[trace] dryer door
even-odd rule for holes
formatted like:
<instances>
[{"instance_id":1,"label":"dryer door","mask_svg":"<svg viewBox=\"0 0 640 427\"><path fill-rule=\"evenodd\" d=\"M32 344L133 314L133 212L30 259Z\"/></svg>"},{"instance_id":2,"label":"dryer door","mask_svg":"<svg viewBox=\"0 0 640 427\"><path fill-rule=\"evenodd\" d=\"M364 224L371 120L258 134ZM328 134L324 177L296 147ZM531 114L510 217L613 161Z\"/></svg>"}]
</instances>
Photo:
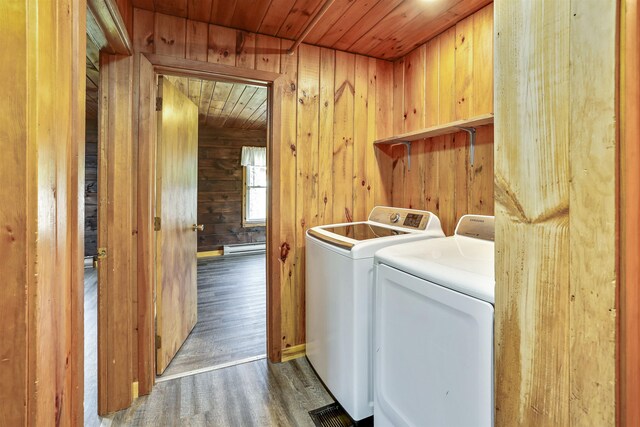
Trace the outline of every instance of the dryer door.
<instances>
[{"instance_id":1,"label":"dryer door","mask_svg":"<svg viewBox=\"0 0 640 427\"><path fill-rule=\"evenodd\" d=\"M374 418L377 426L492 426L493 420L493 305L451 290L382 264L377 267L375 314L375 369L374 373L375 391Z\"/></svg>"}]
</instances>

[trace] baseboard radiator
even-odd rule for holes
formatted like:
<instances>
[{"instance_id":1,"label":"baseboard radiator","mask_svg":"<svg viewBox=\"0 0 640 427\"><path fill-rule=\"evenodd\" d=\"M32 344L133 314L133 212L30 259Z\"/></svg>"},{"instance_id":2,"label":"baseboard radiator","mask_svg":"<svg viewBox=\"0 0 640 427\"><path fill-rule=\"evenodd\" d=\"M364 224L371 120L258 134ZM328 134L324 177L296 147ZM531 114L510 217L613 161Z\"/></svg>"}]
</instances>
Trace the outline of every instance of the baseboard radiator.
<instances>
[{"instance_id":1,"label":"baseboard radiator","mask_svg":"<svg viewBox=\"0 0 640 427\"><path fill-rule=\"evenodd\" d=\"M249 243L247 244L224 245L223 249L223 253L225 256L230 255L238 255L253 254L262 253L266 252L266 243Z\"/></svg>"}]
</instances>

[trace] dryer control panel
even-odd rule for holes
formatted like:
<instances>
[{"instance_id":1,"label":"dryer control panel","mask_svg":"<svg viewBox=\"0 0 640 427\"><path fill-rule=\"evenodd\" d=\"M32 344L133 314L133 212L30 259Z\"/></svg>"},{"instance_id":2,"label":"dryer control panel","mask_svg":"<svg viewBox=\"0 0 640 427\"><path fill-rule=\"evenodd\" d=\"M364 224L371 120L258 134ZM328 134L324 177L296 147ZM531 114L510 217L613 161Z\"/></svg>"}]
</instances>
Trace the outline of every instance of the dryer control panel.
<instances>
[{"instance_id":1,"label":"dryer control panel","mask_svg":"<svg viewBox=\"0 0 640 427\"><path fill-rule=\"evenodd\" d=\"M440 228L440 221L435 215L428 211L380 206L376 206L371 212L368 219L373 222L415 230L425 231L434 227Z\"/></svg>"}]
</instances>

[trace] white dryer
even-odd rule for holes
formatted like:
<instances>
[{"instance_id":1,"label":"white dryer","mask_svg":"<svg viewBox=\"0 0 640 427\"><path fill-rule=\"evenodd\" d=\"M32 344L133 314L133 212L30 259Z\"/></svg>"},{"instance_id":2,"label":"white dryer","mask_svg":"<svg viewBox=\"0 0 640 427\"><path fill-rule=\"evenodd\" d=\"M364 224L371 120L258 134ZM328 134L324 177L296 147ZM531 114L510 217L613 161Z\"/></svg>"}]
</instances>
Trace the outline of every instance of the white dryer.
<instances>
[{"instance_id":1,"label":"white dryer","mask_svg":"<svg viewBox=\"0 0 640 427\"><path fill-rule=\"evenodd\" d=\"M493 380L494 268L494 217L468 215L461 218L452 237L403 244L380 250L375 255L376 270L375 323L374 418L376 426L465 427L488 427L493 425Z\"/></svg>"},{"instance_id":2,"label":"white dryer","mask_svg":"<svg viewBox=\"0 0 640 427\"><path fill-rule=\"evenodd\" d=\"M434 214L424 211L386 207L374 207L367 221L320 226L308 229L306 239L306 354L314 369L331 393L356 422L370 417L373 413L373 362L371 353L373 344L373 257L376 251L382 248L411 241L444 237L439 220Z\"/></svg>"}]
</instances>

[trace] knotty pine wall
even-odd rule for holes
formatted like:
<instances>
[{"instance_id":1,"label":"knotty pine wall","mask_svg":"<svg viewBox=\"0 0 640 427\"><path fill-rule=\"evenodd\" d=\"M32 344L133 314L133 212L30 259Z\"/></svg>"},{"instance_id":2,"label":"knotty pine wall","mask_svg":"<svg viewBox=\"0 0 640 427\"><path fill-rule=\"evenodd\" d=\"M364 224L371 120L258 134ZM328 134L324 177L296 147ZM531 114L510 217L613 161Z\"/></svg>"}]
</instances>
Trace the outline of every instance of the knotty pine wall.
<instances>
[{"instance_id":1,"label":"knotty pine wall","mask_svg":"<svg viewBox=\"0 0 640 427\"><path fill-rule=\"evenodd\" d=\"M575 426L616 426L618 293L617 286L618 238L617 233L618 117L617 86L618 2L594 0L554 1L507 0L496 2L495 24L496 30L496 158L496 220L495 367L496 425Z\"/></svg>"},{"instance_id":2,"label":"knotty pine wall","mask_svg":"<svg viewBox=\"0 0 640 427\"><path fill-rule=\"evenodd\" d=\"M4 320L0 325L0 424L7 426L79 425L83 424L83 243L81 236L83 217L84 122L85 108L85 42L86 1L59 0L55 2L0 2L0 15L4 20L0 40L0 98L2 102L0 118L0 201L0 311Z\"/></svg>"},{"instance_id":3,"label":"knotty pine wall","mask_svg":"<svg viewBox=\"0 0 640 427\"><path fill-rule=\"evenodd\" d=\"M218 250L227 244L239 244L266 241L265 226L251 226L243 227L243 168L240 163L242 146L266 146L267 130L257 130L222 128L214 128L201 125L198 130L198 224L206 225L204 231L198 233L198 252Z\"/></svg>"},{"instance_id":4,"label":"knotty pine wall","mask_svg":"<svg viewBox=\"0 0 640 427\"><path fill-rule=\"evenodd\" d=\"M281 234L280 253L276 254L281 270L281 349L305 343L304 304L304 234L306 229L317 224L365 219L373 204L388 204L389 181L381 178L380 170L391 165L384 154L373 150L372 140L392 135L393 63L330 49L304 45L291 57L285 52L292 42L134 8L133 41L135 53L145 52L282 73L289 83L283 97L282 107L281 140L273 142L281 145L281 193L277 196L282 210L277 225Z\"/></svg>"},{"instance_id":5,"label":"knotty pine wall","mask_svg":"<svg viewBox=\"0 0 640 427\"><path fill-rule=\"evenodd\" d=\"M393 132L398 134L493 112L493 4L490 4L429 41L394 63L394 99ZM451 235L460 216L468 213L494 215L493 181L493 124L477 128L474 164L470 164L467 132L462 132L411 143L411 171L407 167L406 149L400 146L393 148L392 179L390 199L394 206L429 210L439 216L446 234Z\"/></svg>"},{"instance_id":6,"label":"knotty pine wall","mask_svg":"<svg viewBox=\"0 0 640 427\"><path fill-rule=\"evenodd\" d=\"M84 246L84 253L85 257L92 256L97 253L97 208L98 200L97 163L98 139L97 116L96 118L88 119L85 124L85 170L84 201L85 205Z\"/></svg>"}]
</instances>

